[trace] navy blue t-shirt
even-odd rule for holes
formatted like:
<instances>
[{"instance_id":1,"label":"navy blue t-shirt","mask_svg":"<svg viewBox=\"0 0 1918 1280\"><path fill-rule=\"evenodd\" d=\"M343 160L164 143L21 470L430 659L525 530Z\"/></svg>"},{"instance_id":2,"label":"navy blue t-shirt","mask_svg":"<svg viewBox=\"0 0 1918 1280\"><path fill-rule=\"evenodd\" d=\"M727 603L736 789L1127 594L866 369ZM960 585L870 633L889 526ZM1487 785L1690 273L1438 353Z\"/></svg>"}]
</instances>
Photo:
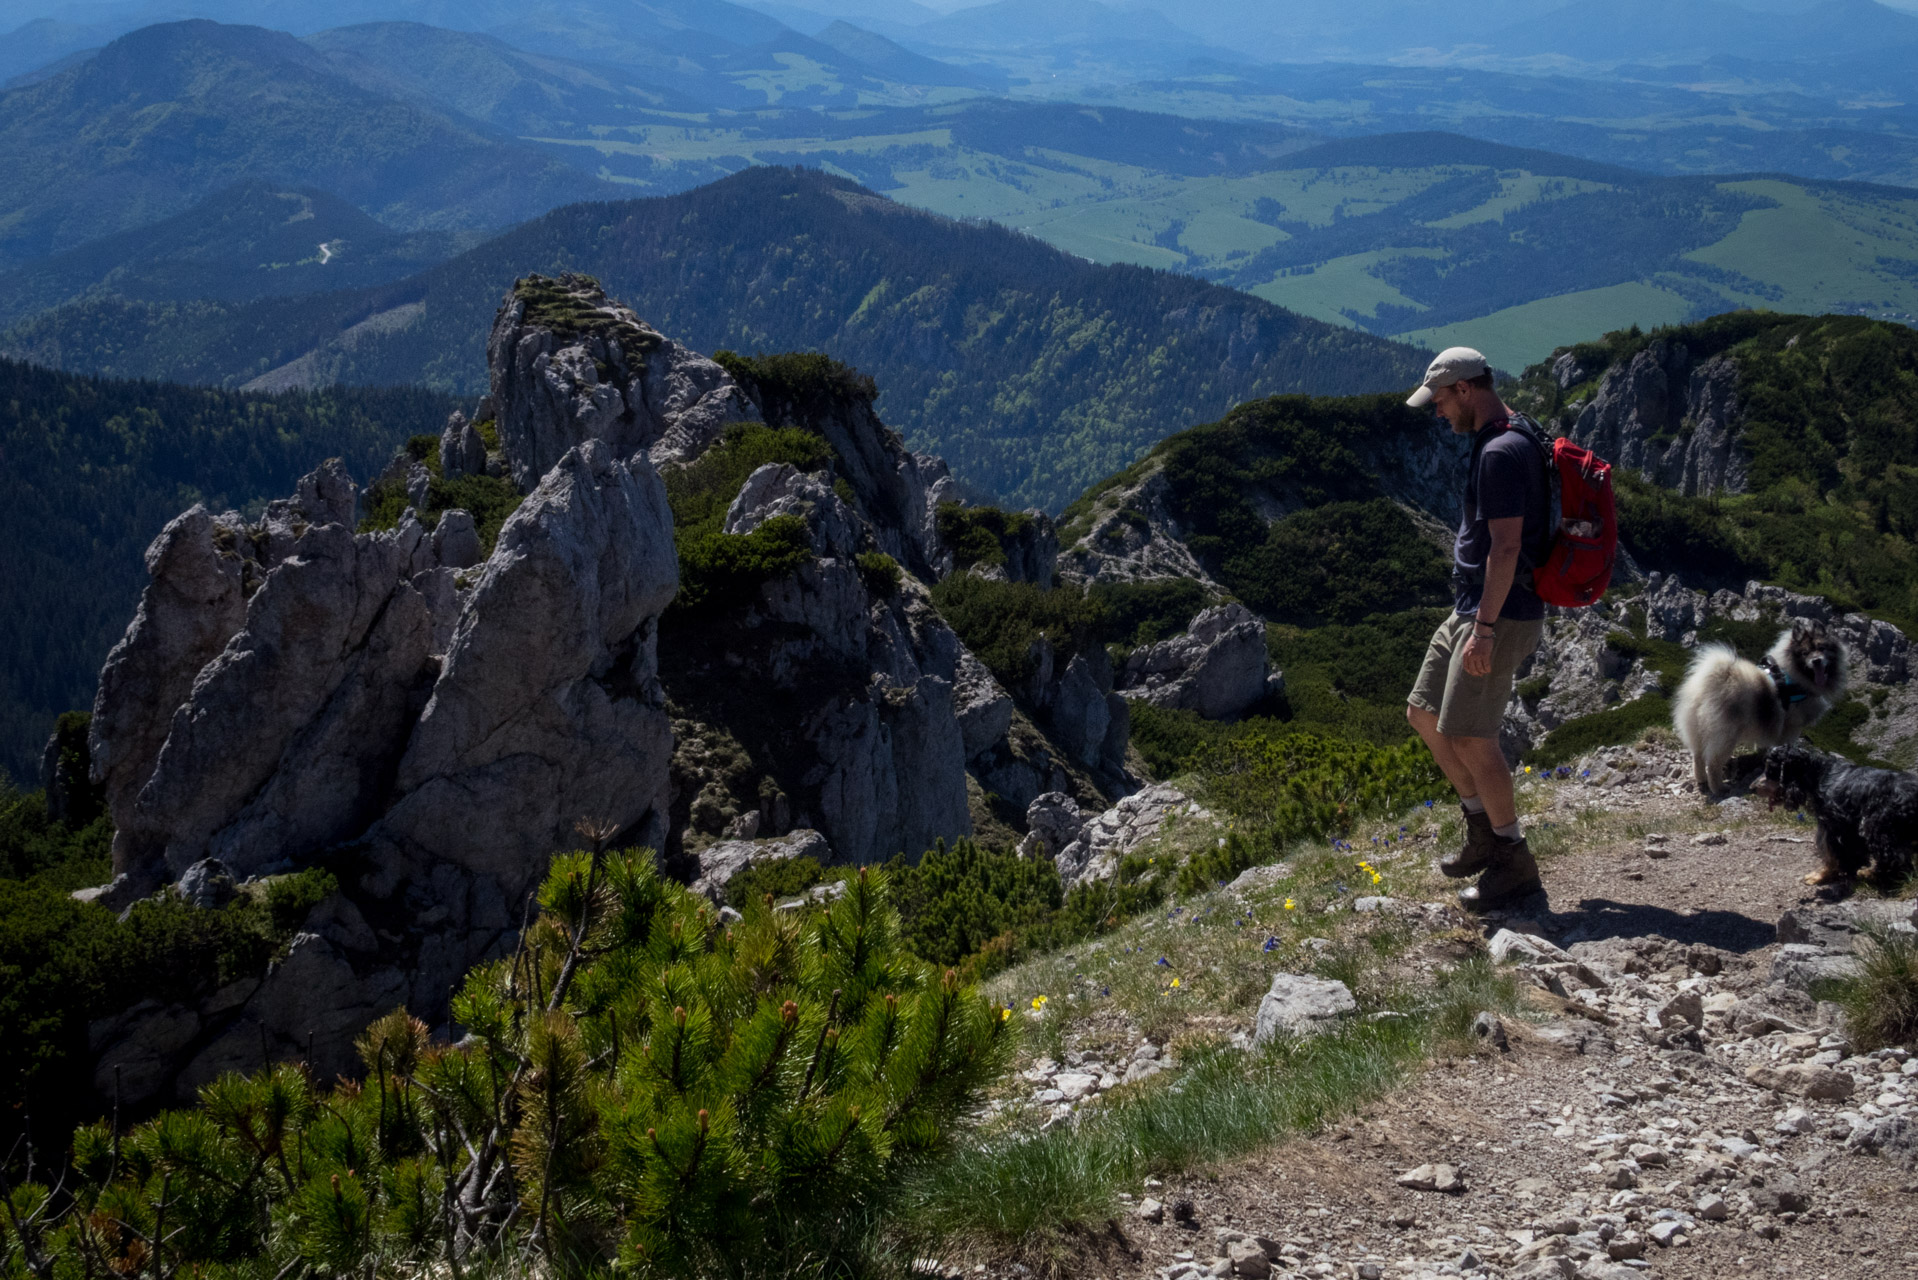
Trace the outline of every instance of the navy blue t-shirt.
<instances>
[{"instance_id":1,"label":"navy blue t-shirt","mask_svg":"<svg viewBox=\"0 0 1918 1280\"><path fill-rule=\"evenodd\" d=\"M1513 583L1498 616L1520 621L1544 618L1544 605L1527 583L1547 531L1550 499L1542 451L1523 431L1512 429L1502 420L1482 427L1474 441L1473 461L1469 464L1461 520L1455 543L1453 582L1458 613L1467 614L1477 611L1491 544L1488 521L1519 516L1524 518L1522 545Z\"/></svg>"}]
</instances>

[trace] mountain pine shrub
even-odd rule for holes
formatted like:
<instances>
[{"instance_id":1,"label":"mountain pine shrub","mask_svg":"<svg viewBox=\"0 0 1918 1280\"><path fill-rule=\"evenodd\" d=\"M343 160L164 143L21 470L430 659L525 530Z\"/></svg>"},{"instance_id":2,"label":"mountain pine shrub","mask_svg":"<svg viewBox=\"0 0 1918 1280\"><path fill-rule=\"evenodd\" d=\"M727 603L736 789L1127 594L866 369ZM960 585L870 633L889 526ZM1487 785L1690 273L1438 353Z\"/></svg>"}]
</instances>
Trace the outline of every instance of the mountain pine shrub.
<instances>
[{"instance_id":1,"label":"mountain pine shrub","mask_svg":"<svg viewBox=\"0 0 1918 1280\"><path fill-rule=\"evenodd\" d=\"M1209 745L1193 761L1202 800L1217 811L1256 823L1264 839L1276 844L1301 839L1343 836L1361 819L1397 812L1443 794L1446 782L1423 744L1412 740L1388 747L1297 733L1275 738L1257 734Z\"/></svg>"},{"instance_id":2,"label":"mountain pine shrub","mask_svg":"<svg viewBox=\"0 0 1918 1280\"><path fill-rule=\"evenodd\" d=\"M954 501L940 504L936 515L937 531L942 542L953 551L955 570L963 570L978 565L991 566L1004 565L1007 560L1006 545L1026 532L1032 523L1031 518L1023 513L1010 513L994 507L970 507Z\"/></svg>"},{"instance_id":3,"label":"mountain pine shrub","mask_svg":"<svg viewBox=\"0 0 1918 1280\"><path fill-rule=\"evenodd\" d=\"M933 604L966 645L1008 689L1020 689L1036 672L1032 644L1044 635L1054 650L1053 671L1062 671L1073 655L1090 646L1103 643L1106 622L1102 605L1077 586L1067 584L1048 590L1031 583L1002 582L956 572L939 582L932 590Z\"/></svg>"},{"instance_id":4,"label":"mountain pine shrub","mask_svg":"<svg viewBox=\"0 0 1918 1280\"><path fill-rule=\"evenodd\" d=\"M453 1005L466 1037L458 1045L433 1044L425 1026L399 1009L372 1025L359 1042L366 1078L323 1090L297 1064L207 1085L196 1108L165 1113L121 1135L102 1123L80 1129L58 1198L44 1180L9 1188L15 1216L0 1222L0 1248L44 1275L363 1275L446 1265L450 1276L485 1258L541 1254L552 1269L670 1276L827 1266L857 1244L865 1213L915 1160L936 1149L1002 1062L1005 1015L957 979L904 954L886 872L863 869L831 908L802 918L757 907L727 927L705 900L660 878L647 851L561 855L539 891L540 915L513 956L472 970Z\"/></svg>"}]
</instances>

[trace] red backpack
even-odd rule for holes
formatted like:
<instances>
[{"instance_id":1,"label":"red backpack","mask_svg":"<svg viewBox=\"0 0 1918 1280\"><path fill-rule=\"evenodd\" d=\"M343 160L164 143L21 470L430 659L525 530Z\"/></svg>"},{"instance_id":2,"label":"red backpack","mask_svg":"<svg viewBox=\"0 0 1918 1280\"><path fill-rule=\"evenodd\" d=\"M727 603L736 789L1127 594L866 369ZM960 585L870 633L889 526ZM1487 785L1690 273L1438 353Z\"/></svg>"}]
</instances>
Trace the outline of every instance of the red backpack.
<instances>
[{"instance_id":1,"label":"red backpack","mask_svg":"<svg viewBox=\"0 0 1918 1280\"><path fill-rule=\"evenodd\" d=\"M1546 442L1536 425L1520 415L1509 424L1529 436L1545 455L1553 518L1548 546L1533 571L1533 590L1543 602L1563 607L1582 607L1594 604L1609 587L1617 556L1618 536L1611 464L1565 437Z\"/></svg>"}]
</instances>

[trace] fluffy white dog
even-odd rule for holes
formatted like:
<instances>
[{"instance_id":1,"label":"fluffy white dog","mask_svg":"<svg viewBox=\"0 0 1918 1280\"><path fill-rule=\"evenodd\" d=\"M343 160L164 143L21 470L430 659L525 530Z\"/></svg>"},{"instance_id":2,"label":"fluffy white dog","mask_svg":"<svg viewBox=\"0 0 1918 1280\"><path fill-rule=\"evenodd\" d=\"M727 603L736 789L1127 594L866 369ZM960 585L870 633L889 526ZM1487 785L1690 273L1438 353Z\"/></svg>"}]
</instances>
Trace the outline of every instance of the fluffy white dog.
<instances>
[{"instance_id":1,"label":"fluffy white dog","mask_svg":"<svg viewBox=\"0 0 1918 1280\"><path fill-rule=\"evenodd\" d=\"M1820 622L1797 618L1790 629L1781 632L1762 665L1740 658L1730 646L1711 643L1698 648L1674 702L1674 729L1693 757L1697 784L1702 793L1715 798L1725 793L1725 764L1739 747L1749 745L1770 748L1791 742L1817 722L1843 693L1848 675L1845 649Z\"/></svg>"}]
</instances>

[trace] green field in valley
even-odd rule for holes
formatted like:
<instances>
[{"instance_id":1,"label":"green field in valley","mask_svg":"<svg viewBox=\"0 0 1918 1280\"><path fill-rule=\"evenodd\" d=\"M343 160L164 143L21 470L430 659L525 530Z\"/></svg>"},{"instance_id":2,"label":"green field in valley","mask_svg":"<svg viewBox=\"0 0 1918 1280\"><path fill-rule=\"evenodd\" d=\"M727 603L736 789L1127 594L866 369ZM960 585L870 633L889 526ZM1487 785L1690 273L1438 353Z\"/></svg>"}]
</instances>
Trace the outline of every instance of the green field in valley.
<instances>
[{"instance_id":1,"label":"green field in valley","mask_svg":"<svg viewBox=\"0 0 1918 1280\"><path fill-rule=\"evenodd\" d=\"M1075 139L978 121L975 104L868 113L810 117L832 126L802 135L795 114L594 128L588 137L536 139L546 145L599 151L601 176L647 189L670 184L674 175L756 163L807 164L849 176L899 201L953 217L996 220L1091 261L1128 263L1201 275L1312 316L1427 345L1469 341L1514 371L1564 345L1610 329L1676 323L1739 307L1864 314L1905 321L1918 314L1918 190L1789 179L1646 176L1581 160L1434 135L1363 138L1319 145L1275 131L1266 155L1177 156L1156 165L1148 147L1066 149ZM1076 108L1116 131L1120 113Z\"/></svg>"}]
</instances>

